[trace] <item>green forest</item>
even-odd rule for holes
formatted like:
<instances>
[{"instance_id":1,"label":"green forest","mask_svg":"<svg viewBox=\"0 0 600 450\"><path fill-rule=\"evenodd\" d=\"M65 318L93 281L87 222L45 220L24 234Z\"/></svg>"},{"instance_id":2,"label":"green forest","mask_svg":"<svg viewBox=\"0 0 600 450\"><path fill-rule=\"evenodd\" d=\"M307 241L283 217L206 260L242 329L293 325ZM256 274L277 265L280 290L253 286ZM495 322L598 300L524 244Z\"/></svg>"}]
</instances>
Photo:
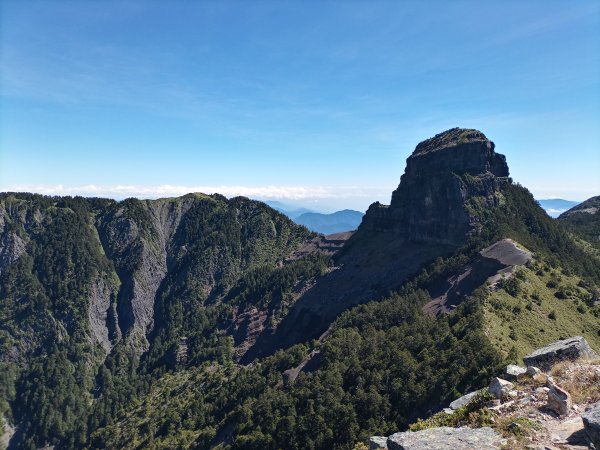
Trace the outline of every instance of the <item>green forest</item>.
<instances>
[{"instance_id":1,"label":"green forest","mask_svg":"<svg viewBox=\"0 0 600 450\"><path fill-rule=\"evenodd\" d=\"M347 311L337 318L324 338L300 343L242 367L238 362L235 326L242 313L258 311L265 315L265 327L276 327L302 288L335 268L336 258L320 253L290 258L301 242L315 236L260 202L239 198L195 195L157 201L57 198L26 194L1 194L0 201L5 236L26 243L23 253L0 272L0 414L6 422L19 424L13 440L18 448L33 449L52 444L56 449L109 448L352 449L372 435L396 432L437 411L462 394L484 386L508 362L517 362L520 343L494 340L486 332L486 315L491 303L503 301L483 287L470 294L453 313L435 318L422 311L430 299L429 287L452 274L480 250L501 238L510 237L533 252L543 280L555 271L578 278L586 314L599 318L600 308L594 298L600 284L600 265L576 227L548 218L525 188L512 184L503 190L501 207L490 209L480 207L475 199L466 206L480 220L477 230L451 256L431 261L396 292ZM154 304L152 332L140 338L137 316L122 307L124 297L143 290L149 260L164 272ZM110 353L94 338L89 318L91 292L101 279L107 290ZM532 301L517 282L505 284L502 291L526 305ZM182 337L186 339L185 359L176 358ZM297 378L289 373L305 363Z\"/></svg>"}]
</instances>

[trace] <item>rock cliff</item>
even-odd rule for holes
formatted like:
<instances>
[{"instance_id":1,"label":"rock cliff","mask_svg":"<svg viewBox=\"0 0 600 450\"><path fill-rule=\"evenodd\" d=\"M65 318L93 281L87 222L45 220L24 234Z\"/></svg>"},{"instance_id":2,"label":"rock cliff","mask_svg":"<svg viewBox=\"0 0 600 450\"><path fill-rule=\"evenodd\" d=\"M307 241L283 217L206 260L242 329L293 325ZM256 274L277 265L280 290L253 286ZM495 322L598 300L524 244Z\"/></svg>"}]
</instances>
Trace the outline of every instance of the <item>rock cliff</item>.
<instances>
[{"instance_id":1,"label":"rock cliff","mask_svg":"<svg viewBox=\"0 0 600 450\"><path fill-rule=\"evenodd\" d=\"M419 242L454 245L460 245L476 224L476 219L467 211L467 202L474 197L480 197L479 202L488 207L497 206L499 201L498 192L503 186L510 182L508 167L504 156L496 153L494 143L486 138L484 134L476 130L453 128L420 143L408 159L405 172L401 177L400 186L393 192L390 206L375 203L370 206L359 229L373 231L394 232L413 242Z\"/></svg>"},{"instance_id":2,"label":"rock cliff","mask_svg":"<svg viewBox=\"0 0 600 450\"><path fill-rule=\"evenodd\" d=\"M493 208L500 204L502 188L510 183L505 157L494 152L495 145L479 131L454 128L420 143L409 158L399 186L393 193L389 207L376 203L370 206L359 228L336 257L336 267L317 282L299 298L276 329L266 329L241 361L249 362L257 356L271 353L276 349L321 336L337 316L351 307L379 298L396 289L428 261L449 255L467 240L470 233L476 232L479 217L472 211Z\"/></svg>"}]
</instances>

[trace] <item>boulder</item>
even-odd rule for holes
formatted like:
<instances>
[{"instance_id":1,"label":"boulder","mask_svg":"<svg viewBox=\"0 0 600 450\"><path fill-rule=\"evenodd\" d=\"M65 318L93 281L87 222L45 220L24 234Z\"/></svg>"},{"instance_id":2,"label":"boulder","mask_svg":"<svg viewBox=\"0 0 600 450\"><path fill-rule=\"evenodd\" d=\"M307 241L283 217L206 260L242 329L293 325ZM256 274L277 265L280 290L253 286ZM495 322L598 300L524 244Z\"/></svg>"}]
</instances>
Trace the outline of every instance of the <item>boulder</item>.
<instances>
[{"instance_id":1,"label":"boulder","mask_svg":"<svg viewBox=\"0 0 600 450\"><path fill-rule=\"evenodd\" d=\"M596 402L589 410L582 414L582 419L584 424L584 428L588 437L597 449L600 449L600 402Z\"/></svg>"},{"instance_id":2,"label":"boulder","mask_svg":"<svg viewBox=\"0 0 600 450\"><path fill-rule=\"evenodd\" d=\"M491 382L488 388L489 392L493 395L498 399L509 396L507 395L512 389L514 385L510 382L497 377L491 381Z\"/></svg>"},{"instance_id":3,"label":"boulder","mask_svg":"<svg viewBox=\"0 0 600 450\"><path fill-rule=\"evenodd\" d=\"M532 376L533 381L539 384L546 384L548 380L548 376L545 374L540 372Z\"/></svg>"},{"instance_id":4,"label":"boulder","mask_svg":"<svg viewBox=\"0 0 600 450\"><path fill-rule=\"evenodd\" d=\"M457 399L450 403L449 407L453 410L456 410L469 404L477 395L480 391L476 391L469 393Z\"/></svg>"},{"instance_id":5,"label":"boulder","mask_svg":"<svg viewBox=\"0 0 600 450\"><path fill-rule=\"evenodd\" d=\"M546 370L559 361L568 360L575 360L579 358L586 358L591 359L599 357L597 353L592 349L584 338L580 336L576 336L568 339L558 341L536 350L523 358L526 365L539 367Z\"/></svg>"},{"instance_id":6,"label":"boulder","mask_svg":"<svg viewBox=\"0 0 600 450\"><path fill-rule=\"evenodd\" d=\"M554 383L552 379L549 379L547 384L548 392L547 407L556 412L560 415L567 415L572 407L572 402L570 394L565 390L560 387Z\"/></svg>"},{"instance_id":7,"label":"boulder","mask_svg":"<svg viewBox=\"0 0 600 450\"><path fill-rule=\"evenodd\" d=\"M488 427L474 429L466 427L457 428L447 427L437 427L415 432L403 432L394 434L387 439L387 448L390 450L424 450L428 449L445 450L469 450L473 449L486 450L499 449L506 444L506 440L492 429Z\"/></svg>"},{"instance_id":8,"label":"boulder","mask_svg":"<svg viewBox=\"0 0 600 450\"><path fill-rule=\"evenodd\" d=\"M526 370L526 374L529 376L533 378L534 376L542 373L541 369L538 368L534 366L528 366Z\"/></svg>"},{"instance_id":9,"label":"boulder","mask_svg":"<svg viewBox=\"0 0 600 450\"><path fill-rule=\"evenodd\" d=\"M369 440L369 450L387 450L387 437L381 436L372 436Z\"/></svg>"},{"instance_id":10,"label":"boulder","mask_svg":"<svg viewBox=\"0 0 600 450\"><path fill-rule=\"evenodd\" d=\"M523 375L527 373L527 369L519 366L517 365L511 364L506 366L505 372L507 379L517 379L518 377Z\"/></svg>"}]
</instances>

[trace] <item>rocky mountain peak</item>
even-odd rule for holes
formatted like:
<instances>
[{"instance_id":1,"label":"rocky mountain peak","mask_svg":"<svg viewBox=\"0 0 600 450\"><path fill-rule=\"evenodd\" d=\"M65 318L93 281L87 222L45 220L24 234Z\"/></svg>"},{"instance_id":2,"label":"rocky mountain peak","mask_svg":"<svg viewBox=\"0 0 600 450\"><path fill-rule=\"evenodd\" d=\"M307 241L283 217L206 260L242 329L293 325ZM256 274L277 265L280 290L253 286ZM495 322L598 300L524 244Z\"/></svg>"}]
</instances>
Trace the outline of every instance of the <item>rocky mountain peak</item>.
<instances>
[{"instance_id":1,"label":"rocky mountain peak","mask_svg":"<svg viewBox=\"0 0 600 450\"><path fill-rule=\"evenodd\" d=\"M452 128L420 143L409 158L399 186L393 193L390 206L375 203L369 208L361 226L363 230L390 232L396 232L411 241L455 245L460 245L475 225L476 219L469 214L466 207L469 200L474 197L481 197L480 205L494 207L499 201L498 193L504 185L510 182L508 168L505 157L495 152L495 145L482 132L471 129Z\"/></svg>"},{"instance_id":2,"label":"rocky mountain peak","mask_svg":"<svg viewBox=\"0 0 600 450\"><path fill-rule=\"evenodd\" d=\"M465 129L456 127L438 134L431 138L425 140L418 144L413 154L423 154L468 143L481 142L489 143L490 142L482 132L474 129Z\"/></svg>"}]
</instances>

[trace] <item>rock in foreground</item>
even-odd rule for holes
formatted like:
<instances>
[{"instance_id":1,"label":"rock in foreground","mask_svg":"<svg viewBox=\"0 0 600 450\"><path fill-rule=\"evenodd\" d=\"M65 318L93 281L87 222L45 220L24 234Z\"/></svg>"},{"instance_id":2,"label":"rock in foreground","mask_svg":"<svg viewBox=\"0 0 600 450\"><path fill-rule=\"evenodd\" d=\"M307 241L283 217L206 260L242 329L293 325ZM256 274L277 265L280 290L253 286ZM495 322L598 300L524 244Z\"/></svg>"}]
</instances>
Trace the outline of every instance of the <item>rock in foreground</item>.
<instances>
[{"instance_id":1,"label":"rock in foreground","mask_svg":"<svg viewBox=\"0 0 600 450\"><path fill-rule=\"evenodd\" d=\"M507 442L500 435L490 428L486 427L475 429L464 427L459 428L444 427L432 428L416 432L407 432L397 433L389 437L387 441L388 450L423 450L427 449L450 450L465 450L478 449L483 450L500 449Z\"/></svg>"},{"instance_id":2,"label":"rock in foreground","mask_svg":"<svg viewBox=\"0 0 600 450\"><path fill-rule=\"evenodd\" d=\"M584 428L590 440L594 444L597 449L600 449L600 402L598 402L588 411L581 415L584 423Z\"/></svg>"},{"instance_id":3,"label":"rock in foreground","mask_svg":"<svg viewBox=\"0 0 600 450\"><path fill-rule=\"evenodd\" d=\"M560 361L567 360L575 360L579 358L585 358L592 359L600 356L592 349L584 338L580 336L567 339L555 342L537 350L524 357L523 360L527 366L536 366L544 369L548 369L554 364Z\"/></svg>"}]
</instances>

